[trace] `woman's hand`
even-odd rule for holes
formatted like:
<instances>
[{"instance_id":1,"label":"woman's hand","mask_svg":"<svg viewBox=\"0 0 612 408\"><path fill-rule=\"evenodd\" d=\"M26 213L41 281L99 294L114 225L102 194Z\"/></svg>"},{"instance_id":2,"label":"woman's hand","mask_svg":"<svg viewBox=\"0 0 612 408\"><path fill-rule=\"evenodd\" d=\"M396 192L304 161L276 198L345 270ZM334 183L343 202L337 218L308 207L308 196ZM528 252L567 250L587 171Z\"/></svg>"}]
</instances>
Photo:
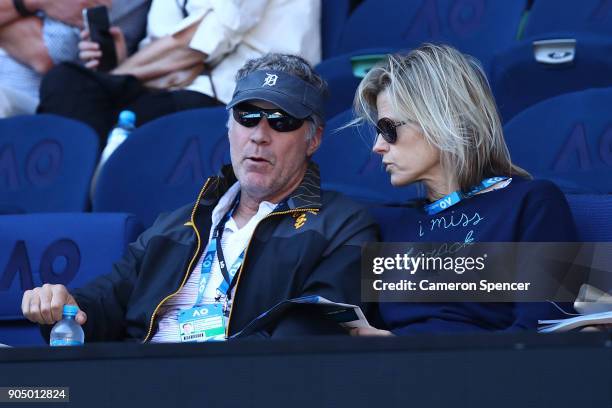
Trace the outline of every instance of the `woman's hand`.
<instances>
[{"instance_id":1,"label":"woman's hand","mask_svg":"<svg viewBox=\"0 0 612 408\"><path fill-rule=\"evenodd\" d=\"M102 52L98 43L91 41L89 30L83 30L80 35L81 39L79 43L79 58L85 63L85 67L96 70L99 65L100 60L102 57ZM127 47L124 35L119 27L111 27L109 31L114 41L117 58L117 63L120 64L127 59Z\"/></svg>"},{"instance_id":2,"label":"woman's hand","mask_svg":"<svg viewBox=\"0 0 612 408\"><path fill-rule=\"evenodd\" d=\"M366 328L354 328L350 330L350 335L353 336L395 336L392 332L385 330L377 329L373 327L370 327Z\"/></svg>"}]
</instances>

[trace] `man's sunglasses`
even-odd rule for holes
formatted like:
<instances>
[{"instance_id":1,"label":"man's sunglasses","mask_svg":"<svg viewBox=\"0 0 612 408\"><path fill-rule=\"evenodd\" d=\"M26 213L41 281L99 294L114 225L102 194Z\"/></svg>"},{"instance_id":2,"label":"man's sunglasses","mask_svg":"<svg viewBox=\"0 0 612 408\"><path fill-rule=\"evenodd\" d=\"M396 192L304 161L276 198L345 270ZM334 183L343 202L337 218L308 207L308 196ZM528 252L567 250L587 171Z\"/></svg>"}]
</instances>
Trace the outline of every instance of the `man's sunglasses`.
<instances>
[{"instance_id":1,"label":"man's sunglasses","mask_svg":"<svg viewBox=\"0 0 612 408\"><path fill-rule=\"evenodd\" d=\"M243 126L250 128L257 126L260 121L264 116L267 119L269 126L274 130L278 132L289 132L299 129L303 124L305 120L296 118L279 109L265 109L246 103L237 104L232 110L234 119Z\"/></svg>"},{"instance_id":2,"label":"man's sunglasses","mask_svg":"<svg viewBox=\"0 0 612 408\"><path fill-rule=\"evenodd\" d=\"M382 136L385 141L390 144L396 143L397 139L397 133L396 128L403 125L407 124L407 122L401 121L394 121L389 118L380 118L376 124L377 134Z\"/></svg>"}]
</instances>

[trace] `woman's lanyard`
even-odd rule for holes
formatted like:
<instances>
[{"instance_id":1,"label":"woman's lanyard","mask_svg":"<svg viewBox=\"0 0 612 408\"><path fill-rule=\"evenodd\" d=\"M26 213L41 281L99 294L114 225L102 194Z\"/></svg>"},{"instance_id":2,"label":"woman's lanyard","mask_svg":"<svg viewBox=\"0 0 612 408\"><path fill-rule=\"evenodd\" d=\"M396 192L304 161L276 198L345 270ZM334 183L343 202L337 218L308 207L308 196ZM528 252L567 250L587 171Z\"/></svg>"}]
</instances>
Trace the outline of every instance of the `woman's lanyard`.
<instances>
[{"instance_id":1,"label":"woman's lanyard","mask_svg":"<svg viewBox=\"0 0 612 408\"><path fill-rule=\"evenodd\" d=\"M244 249L228 270L223 253L221 242L226 223L233 214L239 203L239 194L231 208L219 222L214 232L211 240L207 248L206 254L202 263L200 283L198 289L198 294L195 305L201 304L204 294L212 269L214 259L216 254L218 259L220 270L223 276L223 280L216 291L217 295L215 299L217 302L221 296L225 295L229 301L231 298L231 292L236 283L235 276L244 259L245 251Z\"/></svg>"},{"instance_id":2,"label":"woman's lanyard","mask_svg":"<svg viewBox=\"0 0 612 408\"><path fill-rule=\"evenodd\" d=\"M471 188L468 192L464 193L459 190L455 191L448 195L424 207L425 211L430 215L434 215L456 204L465 199L469 198L498 183L509 179L509 177L492 177L484 180L477 186Z\"/></svg>"}]
</instances>

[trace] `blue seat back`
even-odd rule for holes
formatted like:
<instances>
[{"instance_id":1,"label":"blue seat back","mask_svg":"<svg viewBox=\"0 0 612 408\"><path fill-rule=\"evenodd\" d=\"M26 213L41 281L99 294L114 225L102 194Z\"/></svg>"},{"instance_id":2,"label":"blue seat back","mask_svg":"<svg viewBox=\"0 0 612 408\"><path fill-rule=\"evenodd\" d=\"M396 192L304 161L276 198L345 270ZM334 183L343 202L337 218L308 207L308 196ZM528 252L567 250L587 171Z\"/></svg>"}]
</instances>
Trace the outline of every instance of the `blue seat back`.
<instances>
[{"instance_id":1,"label":"blue seat back","mask_svg":"<svg viewBox=\"0 0 612 408\"><path fill-rule=\"evenodd\" d=\"M376 48L364 50L360 50L332 57L321 62L315 67L315 71L321 75L323 79L327 82L329 90L329 96L326 102L325 113L327 118L332 118L344 111L351 108L357 88L362 79L354 74L355 69L353 65L353 58L367 55L372 56L383 55L398 51L397 49L388 47L384 48Z\"/></svg>"},{"instance_id":2,"label":"blue seat back","mask_svg":"<svg viewBox=\"0 0 612 408\"><path fill-rule=\"evenodd\" d=\"M350 9L350 0L321 0L321 27L322 33L321 37L322 45L322 55L323 59L328 58L335 53L340 36L345 23L348 18Z\"/></svg>"},{"instance_id":3,"label":"blue seat back","mask_svg":"<svg viewBox=\"0 0 612 408\"><path fill-rule=\"evenodd\" d=\"M439 42L451 44L463 52L479 58L486 70L495 51L510 45L515 41L521 18L527 2L520 0L508 1L486 0L365 0L351 15L345 26L340 42L339 52L344 53L359 49L377 47L394 47L402 49L414 48L425 42Z\"/></svg>"},{"instance_id":4,"label":"blue seat back","mask_svg":"<svg viewBox=\"0 0 612 408\"><path fill-rule=\"evenodd\" d=\"M577 192L612 193L612 126L610 111L612 104L612 88L601 88L561 95L542 102L524 111L512 119L504 128L507 141L513 161L537 177L550 179L557 183L566 193Z\"/></svg>"},{"instance_id":5,"label":"blue seat back","mask_svg":"<svg viewBox=\"0 0 612 408\"><path fill-rule=\"evenodd\" d=\"M229 145L226 125L228 116L224 107L189 110L169 115L148 123L134 131L126 141L114 152L101 172L98 184L94 193L93 210L97 212L128 212L134 214L146 226L150 226L160 213L173 210L196 200L197 196L203 185L206 177L217 173L223 163L229 163Z\"/></svg>"},{"instance_id":6,"label":"blue seat back","mask_svg":"<svg viewBox=\"0 0 612 408\"><path fill-rule=\"evenodd\" d=\"M580 241L587 242L612 242L612 195L575 195L571 194L566 196L576 224ZM605 265L605 268L596 268L594 272L590 277L590 284L595 287L612 294L612 273L609 272L612 264L612 253L610 253L609 247L603 247L594 255L599 265Z\"/></svg>"},{"instance_id":7,"label":"blue seat back","mask_svg":"<svg viewBox=\"0 0 612 408\"><path fill-rule=\"evenodd\" d=\"M612 242L612 195L569 194L566 196L577 226L580 241L587 242Z\"/></svg>"},{"instance_id":8,"label":"blue seat back","mask_svg":"<svg viewBox=\"0 0 612 408\"><path fill-rule=\"evenodd\" d=\"M539 34L560 31L597 33L604 35L612 35L612 2L608 0L536 0L530 10L528 19L525 28L524 35L528 37Z\"/></svg>"},{"instance_id":9,"label":"blue seat back","mask_svg":"<svg viewBox=\"0 0 612 408\"><path fill-rule=\"evenodd\" d=\"M89 184L98 155L98 138L92 129L79 122L52 115L31 115L14 117L0 120L0 214L41 212L82 211L88 207Z\"/></svg>"},{"instance_id":10,"label":"blue seat back","mask_svg":"<svg viewBox=\"0 0 612 408\"><path fill-rule=\"evenodd\" d=\"M506 123L521 111L543 100L562 94L591 88L612 86L612 37L603 37L591 35L559 33L555 34L534 36L496 55L491 68L491 80L502 119ZM549 44L537 43L545 39Z\"/></svg>"},{"instance_id":11,"label":"blue seat back","mask_svg":"<svg viewBox=\"0 0 612 408\"><path fill-rule=\"evenodd\" d=\"M341 129L353 119L353 112L349 110L338 115L327 123L326 129L321 146L314 156L314 161L319 164L323 188L338 191L363 202L392 203L404 202L416 196L416 187L395 188L390 183L389 175L385 172L382 166L380 156L371 152L374 139L374 131L367 125L357 126Z\"/></svg>"},{"instance_id":12,"label":"blue seat back","mask_svg":"<svg viewBox=\"0 0 612 408\"><path fill-rule=\"evenodd\" d=\"M135 239L143 229L133 216L125 214L57 213L42 213L38 214L0 215L0 299L0 343L12 345L42 345L43 341L36 325L27 322L23 317L21 311L21 302L24 291L45 283L62 284L70 288L81 287L96 276L111 272L112 264L123 256L126 246Z\"/></svg>"}]
</instances>

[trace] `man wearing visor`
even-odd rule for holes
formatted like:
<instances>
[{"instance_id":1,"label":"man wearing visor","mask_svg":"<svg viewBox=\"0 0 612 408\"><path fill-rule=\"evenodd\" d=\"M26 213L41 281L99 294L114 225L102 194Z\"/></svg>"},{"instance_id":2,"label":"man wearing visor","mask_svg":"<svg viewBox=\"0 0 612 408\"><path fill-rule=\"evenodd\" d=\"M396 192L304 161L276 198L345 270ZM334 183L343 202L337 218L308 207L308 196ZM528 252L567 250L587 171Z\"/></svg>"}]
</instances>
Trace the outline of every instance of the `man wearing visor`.
<instances>
[{"instance_id":1,"label":"man wearing visor","mask_svg":"<svg viewBox=\"0 0 612 408\"><path fill-rule=\"evenodd\" d=\"M208 179L194 205L187 206L159 219L131 245L126 256L114 266L113 272L70 294L62 285L48 285L25 292L22 306L24 315L37 323L49 325L60 319L63 304L76 304L81 309L76 319L83 326L87 341L199 342L232 338L263 313L282 301L308 295L318 295L336 302L360 304L360 252L362 243L376 240L376 228L364 208L337 193L321 190L318 167L310 159L320 145L323 130L325 83L302 58L288 55L269 54L245 64L238 72L236 89L229 104L228 131L232 164L223 168L219 175ZM254 337L269 338L343 333L339 326L312 310L296 306L252 333ZM49 326L43 326L43 333L48 336Z\"/></svg>"}]
</instances>

